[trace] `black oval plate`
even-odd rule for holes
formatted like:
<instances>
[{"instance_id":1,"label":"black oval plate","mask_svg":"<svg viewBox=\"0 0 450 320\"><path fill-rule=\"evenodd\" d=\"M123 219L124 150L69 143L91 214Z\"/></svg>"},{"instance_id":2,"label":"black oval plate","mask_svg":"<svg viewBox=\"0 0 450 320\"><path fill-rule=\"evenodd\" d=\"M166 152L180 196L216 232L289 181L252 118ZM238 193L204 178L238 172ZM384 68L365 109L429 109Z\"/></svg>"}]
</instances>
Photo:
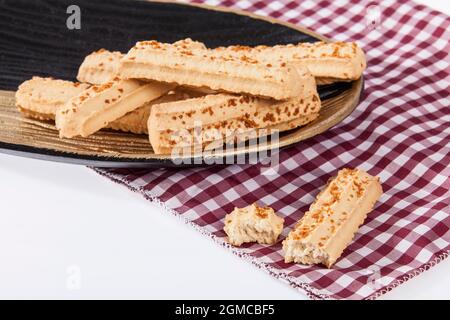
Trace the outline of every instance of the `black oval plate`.
<instances>
[{"instance_id":1,"label":"black oval plate","mask_svg":"<svg viewBox=\"0 0 450 320\"><path fill-rule=\"evenodd\" d=\"M20 0L2 0L0 4L0 60L0 89L15 91L20 83L36 75L70 80L74 80L79 66L87 54L100 48L116 51L127 52L137 41L155 39L164 42L172 42L189 37L203 42L210 48L235 44L250 45L270 45L303 42L314 42L322 39L284 25L232 12L218 11L202 7L173 3L121 0L102 1L98 0L40 0L36 1ZM89 165L113 167L122 166L169 166L166 160L145 160L86 156L53 151L46 149L15 145L0 142L0 151L29 157ZM350 88L351 83L338 83L318 88L322 100L335 96ZM74 3L81 9L81 29L69 30L66 23L68 17L67 8Z\"/></svg>"}]
</instances>

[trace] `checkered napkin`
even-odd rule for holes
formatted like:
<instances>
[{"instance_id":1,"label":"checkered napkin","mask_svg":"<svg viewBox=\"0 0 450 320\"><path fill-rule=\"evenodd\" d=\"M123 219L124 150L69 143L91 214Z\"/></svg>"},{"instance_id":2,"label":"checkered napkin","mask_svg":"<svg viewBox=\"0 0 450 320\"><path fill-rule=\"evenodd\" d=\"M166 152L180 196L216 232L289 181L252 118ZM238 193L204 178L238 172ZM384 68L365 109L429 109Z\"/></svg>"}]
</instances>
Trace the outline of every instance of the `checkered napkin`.
<instances>
[{"instance_id":1,"label":"checkered napkin","mask_svg":"<svg viewBox=\"0 0 450 320\"><path fill-rule=\"evenodd\" d=\"M265 174L262 165L229 166L178 170L174 169L95 169L100 173L161 204L167 211L181 216L198 230L271 274L317 299L362 299L375 298L435 265L450 253L450 118L449 85L450 17L408 0L371 2L361 1L257 1L207 0L207 4L237 8L301 25L336 40L360 42L367 55L366 88L362 102L349 117L331 130L280 152L280 165L275 173ZM235 207L243 207L255 202L272 207L285 218L285 230L280 238L283 239L308 208L320 189L340 169L346 167L358 167L380 177L383 184L384 194L341 258L331 270L319 266L307 266L283 263L281 241L272 246L253 244L240 248L231 248L226 244L223 229L223 217Z\"/></svg>"}]
</instances>

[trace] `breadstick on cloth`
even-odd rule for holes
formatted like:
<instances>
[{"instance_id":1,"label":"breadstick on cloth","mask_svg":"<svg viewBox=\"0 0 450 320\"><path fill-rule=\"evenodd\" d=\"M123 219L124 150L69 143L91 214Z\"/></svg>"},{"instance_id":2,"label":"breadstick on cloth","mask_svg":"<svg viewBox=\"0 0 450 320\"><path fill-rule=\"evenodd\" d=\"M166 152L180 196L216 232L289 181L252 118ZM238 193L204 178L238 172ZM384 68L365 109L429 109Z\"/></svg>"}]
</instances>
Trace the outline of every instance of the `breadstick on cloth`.
<instances>
[{"instance_id":1,"label":"breadstick on cloth","mask_svg":"<svg viewBox=\"0 0 450 320\"><path fill-rule=\"evenodd\" d=\"M336 177L330 181L324 190L320 192L313 204L283 242L283 249L286 262L292 262L304 264L322 264L328 267L332 266L352 240L359 227L364 221L366 217L382 194L382 188L378 177L374 177L362 170L356 169L344 169L339 171Z\"/></svg>"},{"instance_id":2,"label":"breadstick on cloth","mask_svg":"<svg viewBox=\"0 0 450 320\"><path fill-rule=\"evenodd\" d=\"M273 209L269 207L259 207L256 203L244 208L236 208L229 214L225 215L224 230L227 235L229 243L236 246L240 246L244 243L253 242L272 245L276 243L278 238L281 233L283 228L284 220L282 217L276 215Z\"/></svg>"}]
</instances>

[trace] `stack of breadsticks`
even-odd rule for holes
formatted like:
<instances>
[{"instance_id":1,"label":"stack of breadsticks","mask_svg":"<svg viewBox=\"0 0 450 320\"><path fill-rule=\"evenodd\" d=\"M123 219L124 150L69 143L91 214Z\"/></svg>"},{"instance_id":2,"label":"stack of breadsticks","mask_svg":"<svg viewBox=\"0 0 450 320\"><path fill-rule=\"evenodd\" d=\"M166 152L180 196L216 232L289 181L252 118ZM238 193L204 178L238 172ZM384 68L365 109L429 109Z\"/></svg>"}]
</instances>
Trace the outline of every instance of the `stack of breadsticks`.
<instances>
[{"instance_id":1,"label":"stack of breadsticks","mask_svg":"<svg viewBox=\"0 0 450 320\"><path fill-rule=\"evenodd\" d=\"M61 138L86 137L104 128L139 134L147 134L156 154L169 154L176 148L189 148L199 144L204 148L207 144L227 139L238 131L245 140L245 133L252 131L260 132L285 131L307 124L317 118L321 107L316 84L359 79L366 66L364 52L354 43L301 43L296 45L262 46L254 47L234 46L209 49L202 43L186 39L171 44L149 41L138 42L126 55L102 49L87 56L79 69L77 82L35 77L21 84L16 94L16 106L26 116L41 120L54 120Z\"/></svg>"}]
</instances>

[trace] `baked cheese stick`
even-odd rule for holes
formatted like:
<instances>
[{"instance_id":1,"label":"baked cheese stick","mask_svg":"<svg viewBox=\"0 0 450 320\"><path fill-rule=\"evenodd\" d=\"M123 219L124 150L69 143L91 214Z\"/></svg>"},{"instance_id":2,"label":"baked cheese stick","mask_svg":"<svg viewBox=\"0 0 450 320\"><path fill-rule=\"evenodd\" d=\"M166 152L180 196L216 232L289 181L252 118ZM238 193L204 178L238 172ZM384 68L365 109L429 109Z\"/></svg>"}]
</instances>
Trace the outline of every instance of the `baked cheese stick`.
<instances>
[{"instance_id":1,"label":"baked cheese stick","mask_svg":"<svg viewBox=\"0 0 450 320\"><path fill-rule=\"evenodd\" d=\"M251 47L241 46L221 47L212 50L218 52L216 54L234 56L246 54L253 59L268 61L282 61L292 64L296 66L307 67L315 78L318 84L322 84L337 81L346 81L359 79L366 67L366 60L363 50L354 42L337 42L331 43L317 42L315 43L303 43L283 45L277 45L272 47L264 46Z\"/></svg>"},{"instance_id":2,"label":"baked cheese stick","mask_svg":"<svg viewBox=\"0 0 450 320\"><path fill-rule=\"evenodd\" d=\"M274 130L279 128L281 131L295 128L296 124L303 125L317 117L321 104L315 89L308 96L282 101L277 101L245 96L238 96L227 94L208 95L203 97L168 103L154 105L148 121L150 142L156 154L170 154L173 148L181 148L204 144L219 139L224 139L233 135L240 141L253 138L245 133L251 132L258 133L260 129L268 128Z\"/></svg>"},{"instance_id":3,"label":"baked cheese stick","mask_svg":"<svg viewBox=\"0 0 450 320\"><path fill-rule=\"evenodd\" d=\"M329 268L333 265L352 240L359 227L364 221L366 217L382 194L382 187L378 177L374 177L359 169L344 169L339 171L336 177L330 181L324 190L320 192L315 201L283 242L283 249L286 263L291 262L306 264L323 264Z\"/></svg>"},{"instance_id":4,"label":"baked cheese stick","mask_svg":"<svg viewBox=\"0 0 450 320\"><path fill-rule=\"evenodd\" d=\"M190 38L186 38L175 42L172 44L175 46L177 46L183 49L197 49L206 50L207 48L204 43L197 41L195 41Z\"/></svg>"},{"instance_id":5,"label":"baked cheese stick","mask_svg":"<svg viewBox=\"0 0 450 320\"><path fill-rule=\"evenodd\" d=\"M201 151L210 152L223 147L224 143L241 143L250 140L256 139L264 136L268 136L285 131L291 130L310 123L319 117L319 113L312 113L307 115L301 116L294 120L282 122L278 124L262 128L241 128L244 126L238 121L226 121L218 123L221 127L224 123L229 123L229 127L223 131L215 129L210 126L206 130L202 130L200 136L193 130L183 130L173 133L168 131L160 136L160 144L153 150L157 154L172 154L179 155L195 153Z\"/></svg>"},{"instance_id":6,"label":"baked cheese stick","mask_svg":"<svg viewBox=\"0 0 450 320\"><path fill-rule=\"evenodd\" d=\"M230 57L218 55L210 50L198 48L190 48L186 49L181 46L153 41L143 41L136 44L121 61L119 76L125 79L145 79L196 87L205 87L214 90L226 91L234 93L244 93L252 95L273 98L279 100L291 98L304 94L304 87L315 80L306 68L295 68L283 62L276 65L270 65L244 55Z\"/></svg>"},{"instance_id":7,"label":"baked cheese stick","mask_svg":"<svg viewBox=\"0 0 450 320\"><path fill-rule=\"evenodd\" d=\"M28 117L33 119L50 121L55 119L56 110L67 103L70 98L79 94L90 86L83 84L47 78L34 77L34 78L23 83L16 94L16 105L21 113ZM106 128L116 130L138 134L148 134L148 129L147 122L150 114L151 106L154 104L169 102L203 96L203 93L192 90L177 88L176 89L157 99L139 108L128 113L122 117L110 123Z\"/></svg>"},{"instance_id":8,"label":"baked cheese stick","mask_svg":"<svg viewBox=\"0 0 450 320\"><path fill-rule=\"evenodd\" d=\"M106 83L113 80L117 75L120 64L120 60L124 55L120 52L111 52L105 49L101 49L86 56L78 71L77 80L81 82L93 84L98 85Z\"/></svg>"},{"instance_id":9,"label":"baked cheese stick","mask_svg":"<svg viewBox=\"0 0 450 320\"><path fill-rule=\"evenodd\" d=\"M158 98L174 88L173 85L158 83L147 83L136 80L123 80L119 79L99 86L93 86L71 99L62 107L57 110L55 120L56 126L60 133L60 137L70 138L76 136L86 137L94 133L103 128L107 127L109 123L142 106L145 104Z\"/></svg>"},{"instance_id":10,"label":"baked cheese stick","mask_svg":"<svg viewBox=\"0 0 450 320\"><path fill-rule=\"evenodd\" d=\"M77 80L81 82L99 85L113 80L118 74L121 58L125 55L120 52L112 52L105 49L101 49L86 56L78 71ZM207 49L203 43L188 38L186 39L180 40L174 43L174 45L186 49L190 48Z\"/></svg>"},{"instance_id":11,"label":"baked cheese stick","mask_svg":"<svg viewBox=\"0 0 450 320\"><path fill-rule=\"evenodd\" d=\"M79 94L89 87L89 85L77 83L61 80L57 80L50 78L33 77L33 78L24 82L19 86L15 96L16 100L15 104L20 111L29 117L35 118L41 120L53 120L57 109L62 106L71 98Z\"/></svg>"},{"instance_id":12,"label":"baked cheese stick","mask_svg":"<svg viewBox=\"0 0 450 320\"><path fill-rule=\"evenodd\" d=\"M224 230L228 237L228 241L233 245L238 246L242 245L243 243L254 242L261 244L275 244L283 229L284 219L276 215L273 209L269 207L258 207L255 203L245 208L236 208L229 214L225 216Z\"/></svg>"}]
</instances>

